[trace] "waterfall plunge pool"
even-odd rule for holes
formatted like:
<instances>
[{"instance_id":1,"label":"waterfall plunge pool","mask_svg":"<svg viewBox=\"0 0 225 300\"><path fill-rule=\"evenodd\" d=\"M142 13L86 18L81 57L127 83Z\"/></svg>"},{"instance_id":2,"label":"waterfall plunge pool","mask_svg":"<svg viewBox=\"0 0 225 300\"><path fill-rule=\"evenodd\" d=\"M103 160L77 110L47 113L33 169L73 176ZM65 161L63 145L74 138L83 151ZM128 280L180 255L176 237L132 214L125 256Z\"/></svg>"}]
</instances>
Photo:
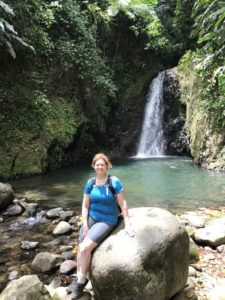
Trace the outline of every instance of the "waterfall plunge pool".
<instances>
[{"instance_id":1,"label":"waterfall plunge pool","mask_svg":"<svg viewBox=\"0 0 225 300\"><path fill-rule=\"evenodd\" d=\"M205 170L195 165L191 159L187 157L162 156L143 159L118 159L113 161L113 167L109 173L120 178L124 186L127 200L129 207L151 206L155 206L167 209L173 212L182 212L188 210L192 210L198 207L204 207L225 205L225 174ZM43 207L50 208L60 206L64 208L80 209L82 199L83 189L87 179L95 175L90 165L84 164L78 164L78 165L67 167L38 176L11 181L13 188L16 193L24 196L33 201L34 200L40 202Z\"/></svg>"}]
</instances>

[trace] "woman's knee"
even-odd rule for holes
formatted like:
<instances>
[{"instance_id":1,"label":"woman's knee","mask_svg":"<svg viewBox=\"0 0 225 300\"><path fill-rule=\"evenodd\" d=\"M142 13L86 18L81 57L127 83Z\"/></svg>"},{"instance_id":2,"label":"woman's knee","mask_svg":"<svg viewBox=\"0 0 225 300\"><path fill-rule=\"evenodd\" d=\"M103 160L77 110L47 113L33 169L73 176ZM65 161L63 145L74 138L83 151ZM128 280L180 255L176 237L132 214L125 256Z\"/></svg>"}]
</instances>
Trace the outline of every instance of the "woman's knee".
<instances>
[{"instance_id":1,"label":"woman's knee","mask_svg":"<svg viewBox=\"0 0 225 300\"><path fill-rule=\"evenodd\" d=\"M91 253L92 251L97 245L96 243L90 240L90 241L85 240L80 244L79 249L80 255L86 255Z\"/></svg>"}]
</instances>

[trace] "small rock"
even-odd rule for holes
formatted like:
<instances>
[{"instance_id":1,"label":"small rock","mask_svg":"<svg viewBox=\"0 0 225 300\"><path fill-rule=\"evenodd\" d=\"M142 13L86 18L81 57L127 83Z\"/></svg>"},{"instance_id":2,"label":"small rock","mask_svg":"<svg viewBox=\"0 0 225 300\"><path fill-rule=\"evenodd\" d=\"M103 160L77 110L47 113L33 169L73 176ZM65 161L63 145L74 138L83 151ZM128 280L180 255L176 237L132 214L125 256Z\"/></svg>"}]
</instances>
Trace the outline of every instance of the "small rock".
<instances>
[{"instance_id":1,"label":"small rock","mask_svg":"<svg viewBox=\"0 0 225 300\"><path fill-rule=\"evenodd\" d=\"M193 214L185 214L183 217L190 225L195 227L197 228L201 228L205 226L205 223L203 218L199 216L197 216Z\"/></svg>"},{"instance_id":2,"label":"small rock","mask_svg":"<svg viewBox=\"0 0 225 300\"><path fill-rule=\"evenodd\" d=\"M20 205L16 204L14 205L12 205L7 208L7 212L9 216L17 216L22 214L23 210L23 209Z\"/></svg>"},{"instance_id":3,"label":"small rock","mask_svg":"<svg viewBox=\"0 0 225 300\"><path fill-rule=\"evenodd\" d=\"M74 260L67 260L63 262L60 267L60 273L62 274L66 274L70 272L76 268L77 264Z\"/></svg>"},{"instance_id":4,"label":"small rock","mask_svg":"<svg viewBox=\"0 0 225 300\"><path fill-rule=\"evenodd\" d=\"M50 210L49 209L46 213L46 216L49 218L55 218L59 217L59 213L64 210L60 207L56 208L54 208Z\"/></svg>"},{"instance_id":5,"label":"small rock","mask_svg":"<svg viewBox=\"0 0 225 300\"><path fill-rule=\"evenodd\" d=\"M69 251L73 249L73 246L69 245L63 245L59 247L59 251L62 252Z\"/></svg>"},{"instance_id":6,"label":"small rock","mask_svg":"<svg viewBox=\"0 0 225 300\"><path fill-rule=\"evenodd\" d=\"M219 246L216 248L217 252L221 253L225 251L225 245L220 245L222 246Z\"/></svg>"},{"instance_id":7,"label":"small rock","mask_svg":"<svg viewBox=\"0 0 225 300\"><path fill-rule=\"evenodd\" d=\"M77 224L77 218L75 216L73 217L69 220L69 224L74 225L72 224Z\"/></svg>"},{"instance_id":8,"label":"small rock","mask_svg":"<svg viewBox=\"0 0 225 300\"><path fill-rule=\"evenodd\" d=\"M4 219L2 218L0 218L0 223L3 223L4 221Z\"/></svg>"},{"instance_id":9,"label":"small rock","mask_svg":"<svg viewBox=\"0 0 225 300\"><path fill-rule=\"evenodd\" d=\"M59 245L64 242L65 238L65 236L61 236L53 240L48 242L42 243L42 246L45 247L52 248Z\"/></svg>"},{"instance_id":10,"label":"small rock","mask_svg":"<svg viewBox=\"0 0 225 300\"><path fill-rule=\"evenodd\" d=\"M9 273L8 280L12 280L17 279L18 275L18 271L13 271Z\"/></svg>"},{"instance_id":11,"label":"small rock","mask_svg":"<svg viewBox=\"0 0 225 300\"><path fill-rule=\"evenodd\" d=\"M59 215L60 220L67 221L73 216L74 212L72 211L61 211L60 210Z\"/></svg>"},{"instance_id":12,"label":"small rock","mask_svg":"<svg viewBox=\"0 0 225 300\"><path fill-rule=\"evenodd\" d=\"M37 248L39 244L39 242L22 241L21 244L21 246L20 247L25 250L29 250Z\"/></svg>"},{"instance_id":13,"label":"small rock","mask_svg":"<svg viewBox=\"0 0 225 300\"><path fill-rule=\"evenodd\" d=\"M59 235L68 233L72 231L72 228L70 224L64 221L62 221L58 223L53 231L53 235Z\"/></svg>"},{"instance_id":14,"label":"small rock","mask_svg":"<svg viewBox=\"0 0 225 300\"><path fill-rule=\"evenodd\" d=\"M61 254L64 260L70 260L74 258L74 255L72 251L64 251L66 252L62 252Z\"/></svg>"},{"instance_id":15,"label":"small rock","mask_svg":"<svg viewBox=\"0 0 225 300\"><path fill-rule=\"evenodd\" d=\"M25 211L28 215L28 216L32 217L35 216L36 213L39 206L38 203L28 203L26 209L26 211Z\"/></svg>"},{"instance_id":16,"label":"small rock","mask_svg":"<svg viewBox=\"0 0 225 300\"><path fill-rule=\"evenodd\" d=\"M196 272L195 268L194 268L191 266L189 266L188 275L191 276L196 277L197 276L197 272Z\"/></svg>"}]
</instances>

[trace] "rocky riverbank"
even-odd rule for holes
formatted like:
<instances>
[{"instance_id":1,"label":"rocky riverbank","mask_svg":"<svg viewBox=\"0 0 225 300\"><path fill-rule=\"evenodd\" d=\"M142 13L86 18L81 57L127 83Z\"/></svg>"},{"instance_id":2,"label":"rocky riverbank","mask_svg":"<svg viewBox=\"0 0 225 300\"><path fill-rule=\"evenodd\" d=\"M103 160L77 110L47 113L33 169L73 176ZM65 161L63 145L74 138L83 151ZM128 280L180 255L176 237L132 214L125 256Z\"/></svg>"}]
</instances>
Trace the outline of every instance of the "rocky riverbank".
<instances>
[{"instance_id":1,"label":"rocky riverbank","mask_svg":"<svg viewBox=\"0 0 225 300\"><path fill-rule=\"evenodd\" d=\"M76 261L77 241L81 219L79 213L71 210L65 210L60 207L48 210L44 210L39 207L37 203L31 203L28 199L22 198L19 199L15 198L12 203L3 210L0 215L0 232L1 236L0 259L0 300L10 299L10 295L17 295L24 293L23 287L29 287L29 291L35 294L37 299L62 299L70 300L70 295L66 293L66 289L73 279L76 271ZM194 212L187 212L181 215L177 215L177 219L184 224L191 239L189 276L187 286L182 292L172 298L174 300L185 300L189 299L210 300L224 300L225 291L225 207L219 207L215 208L201 208ZM82 299L95 299L90 284L87 291Z\"/></svg>"}]
</instances>

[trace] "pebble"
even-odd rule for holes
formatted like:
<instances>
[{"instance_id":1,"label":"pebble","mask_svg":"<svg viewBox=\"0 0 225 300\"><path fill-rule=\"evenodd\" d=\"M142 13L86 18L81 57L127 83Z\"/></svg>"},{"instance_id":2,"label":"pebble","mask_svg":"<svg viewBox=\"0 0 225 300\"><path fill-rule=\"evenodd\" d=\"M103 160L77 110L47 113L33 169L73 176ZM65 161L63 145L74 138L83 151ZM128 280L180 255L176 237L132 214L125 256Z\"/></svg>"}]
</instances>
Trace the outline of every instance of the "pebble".
<instances>
[{"instance_id":1,"label":"pebble","mask_svg":"<svg viewBox=\"0 0 225 300\"><path fill-rule=\"evenodd\" d=\"M8 280L13 280L18 278L18 271L13 271L9 273Z\"/></svg>"}]
</instances>

